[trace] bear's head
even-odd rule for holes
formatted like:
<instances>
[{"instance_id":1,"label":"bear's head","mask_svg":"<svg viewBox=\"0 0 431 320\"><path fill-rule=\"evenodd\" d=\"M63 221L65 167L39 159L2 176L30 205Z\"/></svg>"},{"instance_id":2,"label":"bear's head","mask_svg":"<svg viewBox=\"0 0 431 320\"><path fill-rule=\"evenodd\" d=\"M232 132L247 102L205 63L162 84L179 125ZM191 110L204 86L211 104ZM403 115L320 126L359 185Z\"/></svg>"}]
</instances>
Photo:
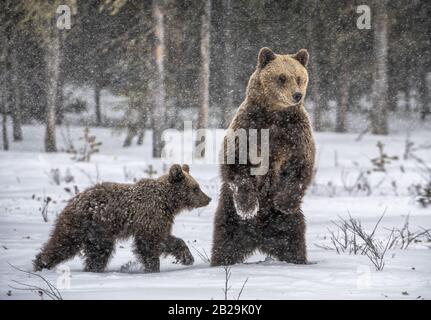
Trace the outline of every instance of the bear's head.
<instances>
[{"instance_id":1,"label":"bear's head","mask_svg":"<svg viewBox=\"0 0 431 320\"><path fill-rule=\"evenodd\" d=\"M190 174L189 166L185 164L181 167L178 163L171 166L168 175L168 182L171 186L174 193L171 195L177 205L177 209L189 209L189 210L206 206L211 202L211 198L206 195L201 189L199 184Z\"/></svg>"},{"instance_id":2,"label":"bear's head","mask_svg":"<svg viewBox=\"0 0 431 320\"><path fill-rule=\"evenodd\" d=\"M308 81L308 73L306 68L309 58L308 50L302 49L295 54L289 54L283 55L274 53L271 49L264 47L259 51L257 67L250 80L247 90L247 96L252 99L256 100L257 103L267 106L280 108L296 106L302 103L305 97Z\"/></svg>"}]
</instances>

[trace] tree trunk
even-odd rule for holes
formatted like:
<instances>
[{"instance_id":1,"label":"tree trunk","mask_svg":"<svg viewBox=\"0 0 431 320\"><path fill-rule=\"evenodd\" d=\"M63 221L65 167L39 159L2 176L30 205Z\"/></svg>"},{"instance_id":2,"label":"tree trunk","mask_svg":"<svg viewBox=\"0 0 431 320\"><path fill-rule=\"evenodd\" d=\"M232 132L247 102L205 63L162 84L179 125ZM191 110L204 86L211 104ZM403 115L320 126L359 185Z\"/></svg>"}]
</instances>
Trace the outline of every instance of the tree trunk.
<instances>
[{"instance_id":1,"label":"tree trunk","mask_svg":"<svg viewBox=\"0 0 431 320\"><path fill-rule=\"evenodd\" d=\"M21 87L22 85L19 70L18 54L17 41L15 36L12 42L13 49L10 57L11 59L11 70L10 70L12 77L11 86L12 84L12 105L10 109L11 113L12 121L12 131L13 141L23 141L22 126L21 98Z\"/></svg>"},{"instance_id":2,"label":"tree trunk","mask_svg":"<svg viewBox=\"0 0 431 320\"><path fill-rule=\"evenodd\" d=\"M152 17L154 25L154 34L152 46L152 56L154 67L153 66L154 73L152 80L151 92L153 96L153 120L154 118L153 127L153 157L160 158L164 147L162 139L162 134L165 128L166 106L166 96L164 78L164 57L165 53L164 34L164 18L159 0L153 0L152 5Z\"/></svg>"},{"instance_id":3,"label":"tree trunk","mask_svg":"<svg viewBox=\"0 0 431 320\"><path fill-rule=\"evenodd\" d=\"M233 35L232 30L232 0L224 0L223 6L225 11L224 22L224 39L225 51L224 55L225 59L224 63L225 81L225 100L222 107L221 127L226 128L229 124L231 120L231 112L234 106L234 72L235 56L233 51L232 38Z\"/></svg>"},{"instance_id":4,"label":"tree trunk","mask_svg":"<svg viewBox=\"0 0 431 320\"><path fill-rule=\"evenodd\" d=\"M94 87L94 94L95 106L96 124L97 126L101 126L102 124L102 118L100 100L101 86L99 85L97 81Z\"/></svg>"},{"instance_id":5,"label":"tree trunk","mask_svg":"<svg viewBox=\"0 0 431 320\"><path fill-rule=\"evenodd\" d=\"M129 147L132 143L133 138L136 136L137 132L137 128L136 124L133 120L133 116L136 114L136 110L135 99L134 95L130 95L129 97L128 108L127 108L125 117L127 122L127 130L126 137L123 143L123 147Z\"/></svg>"},{"instance_id":6,"label":"tree trunk","mask_svg":"<svg viewBox=\"0 0 431 320\"><path fill-rule=\"evenodd\" d=\"M319 78L318 69L314 64L312 68L313 72L313 83L311 89L311 94L313 102L313 118L314 130L317 131L322 131L322 105L320 97Z\"/></svg>"},{"instance_id":7,"label":"tree trunk","mask_svg":"<svg viewBox=\"0 0 431 320\"><path fill-rule=\"evenodd\" d=\"M2 114L2 138L3 150L9 150L9 144L7 126L7 100L5 88L6 84L2 75L0 79L0 105L1 109L0 110Z\"/></svg>"},{"instance_id":8,"label":"tree trunk","mask_svg":"<svg viewBox=\"0 0 431 320\"><path fill-rule=\"evenodd\" d=\"M10 85L8 84L10 75L10 34L9 29L6 25L6 10L1 14L2 23L0 23L0 62L3 69L4 67L4 72L0 72L0 110L2 114L2 142L3 150L9 150L9 144L7 126L7 112L9 93L9 89ZM9 0L4 4L9 7Z\"/></svg>"},{"instance_id":9,"label":"tree trunk","mask_svg":"<svg viewBox=\"0 0 431 320\"><path fill-rule=\"evenodd\" d=\"M387 107L388 109L388 87L387 72L388 50L388 17L386 9L387 0L375 0L374 5L374 34L375 42L374 46L375 54L375 69L372 96L371 119L371 128L373 134L388 134Z\"/></svg>"},{"instance_id":10,"label":"tree trunk","mask_svg":"<svg viewBox=\"0 0 431 320\"><path fill-rule=\"evenodd\" d=\"M146 103L142 97L140 96L138 100L138 108L139 112L138 127L137 129L138 133L137 145L142 145L144 141L145 135L146 125L148 114L148 107Z\"/></svg>"},{"instance_id":11,"label":"tree trunk","mask_svg":"<svg viewBox=\"0 0 431 320\"><path fill-rule=\"evenodd\" d=\"M2 131L3 149L5 151L9 150L9 145L7 127L7 116L6 105L4 99L1 101L2 105Z\"/></svg>"},{"instance_id":12,"label":"tree trunk","mask_svg":"<svg viewBox=\"0 0 431 320\"><path fill-rule=\"evenodd\" d=\"M204 7L204 11L202 16L201 37L201 43L200 47L201 55L200 82L200 105L197 122L197 129L206 129L208 126L209 98L209 90L210 68L210 32L211 10L211 0L206 0ZM205 157L205 149L202 149L201 153L196 155L199 157ZM196 143L205 143L206 137L202 136L200 141L196 141Z\"/></svg>"},{"instance_id":13,"label":"tree trunk","mask_svg":"<svg viewBox=\"0 0 431 320\"><path fill-rule=\"evenodd\" d=\"M321 121L322 108L320 86L319 54L320 51L318 47L318 38L316 35L320 30L317 29L320 27L320 22L318 10L318 3L314 1L310 3L310 12L309 21L307 24L307 30L308 36L310 40L310 53L312 58L310 68L312 73L311 76L312 85L311 86L311 96L313 103L313 123L315 131L322 131L322 119Z\"/></svg>"},{"instance_id":14,"label":"tree trunk","mask_svg":"<svg viewBox=\"0 0 431 320\"><path fill-rule=\"evenodd\" d=\"M62 70L63 64L64 58L63 60L64 48L64 35L60 32L58 32L59 42L59 62L57 87L56 96L56 124L60 125L63 121L64 115L64 91L63 93L64 85L64 73Z\"/></svg>"},{"instance_id":15,"label":"tree trunk","mask_svg":"<svg viewBox=\"0 0 431 320\"><path fill-rule=\"evenodd\" d=\"M46 43L46 58L47 94L46 117L45 147L46 152L57 152L56 143L56 103L58 84L59 77L60 57L60 40L58 32L59 32L56 28L52 28Z\"/></svg>"},{"instance_id":16,"label":"tree trunk","mask_svg":"<svg viewBox=\"0 0 431 320\"><path fill-rule=\"evenodd\" d=\"M338 94L336 114L336 124L335 131L341 133L347 131L346 119L348 106L349 96L349 88L348 73L346 69L345 63L342 62L339 79L341 80L338 86Z\"/></svg>"},{"instance_id":17,"label":"tree trunk","mask_svg":"<svg viewBox=\"0 0 431 320\"><path fill-rule=\"evenodd\" d=\"M63 77L61 69L60 68L58 81L57 83L56 104L56 123L60 125L62 124L64 117L64 91L63 93L64 87L64 77Z\"/></svg>"},{"instance_id":18,"label":"tree trunk","mask_svg":"<svg viewBox=\"0 0 431 320\"><path fill-rule=\"evenodd\" d=\"M426 72L426 70L424 70L421 78L419 86L420 86L419 91L420 102L421 104L420 118L423 122L426 118L430 113L431 112L430 107L430 99L431 73Z\"/></svg>"}]
</instances>

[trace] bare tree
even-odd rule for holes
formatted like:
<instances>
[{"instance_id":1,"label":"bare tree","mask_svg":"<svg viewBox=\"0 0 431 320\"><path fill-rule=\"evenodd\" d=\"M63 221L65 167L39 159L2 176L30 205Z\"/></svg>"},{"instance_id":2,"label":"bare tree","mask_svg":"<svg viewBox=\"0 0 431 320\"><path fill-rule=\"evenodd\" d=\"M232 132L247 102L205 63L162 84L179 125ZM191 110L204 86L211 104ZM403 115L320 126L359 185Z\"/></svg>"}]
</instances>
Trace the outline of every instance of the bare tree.
<instances>
[{"instance_id":1,"label":"bare tree","mask_svg":"<svg viewBox=\"0 0 431 320\"><path fill-rule=\"evenodd\" d=\"M2 110L2 132L3 150L7 151L8 149L9 151L9 145L7 129L7 117L6 108L3 98L2 101L1 101L3 109Z\"/></svg>"},{"instance_id":2,"label":"bare tree","mask_svg":"<svg viewBox=\"0 0 431 320\"><path fill-rule=\"evenodd\" d=\"M341 62L341 74L339 78L338 90L339 90L337 102L336 117L336 121L335 132L346 132L347 130L346 119L348 106L349 90L349 85L348 74L346 66L346 62Z\"/></svg>"},{"instance_id":3,"label":"bare tree","mask_svg":"<svg viewBox=\"0 0 431 320\"><path fill-rule=\"evenodd\" d=\"M11 61L11 71L10 69L12 79L11 84L12 88L12 104L10 109L11 113L12 123L12 131L13 141L23 141L22 126L21 98L22 78L20 72L18 57L18 42L15 35L10 38L12 43L12 48L10 57ZM16 31L13 32L16 33Z\"/></svg>"},{"instance_id":4,"label":"bare tree","mask_svg":"<svg viewBox=\"0 0 431 320\"><path fill-rule=\"evenodd\" d=\"M57 9L59 5L68 5L73 14L76 8L76 2L72 0L50 0L46 1L34 1L30 2L26 1L19 2L25 14L22 22L26 23L30 21L42 39L42 46L45 52L46 76L46 96L45 121L46 125L45 136L45 152L57 152L55 133L56 129L56 111L58 92L58 84L60 75L61 49L61 38L60 34L61 30L56 25Z\"/></svg>"},{"instance_id":5,"label":"bare tree","mask_svg":"<svg viewBox=\"0 0 431 320\"><path fill-rule=\"evenodd\" d=\"M57 152L56 143L55 131L56 129L56 102L59 76L60 56L60 46L59 31L55 27L51 27L52 30L47 32L46 45L46 56L47 91L46 120L45 145L45 152Z\"/></svg>"},{"instance_id":6,"label":"bare tree","mask_svg":"<svg viewBox=\"0 0 431 320\"><path fill-rule=\"evenodd\" d=\"M1 43L2 47L2 69L6 71L2 75L4 98L4 110L10 113L12 121L12 135L14 141L21 141L23 137L22 133L21 118L21 80L20 67L18 59L20 41L19 40L19 34L21 30L19 23L20 17L18 4L8 0L4 2L4 7L2 11L0 32L2 35L2 39Z\"/></svg>"},{"instance_id":7,"label":"bare tree","mask_svg":"<svg viewBox=\"0 0 431 320\"><path fill-rule=\"evenodd\" d=\"M16 4L9 0L4 1L4 8L0 12L0 62L0 69L6 71L0 73L0 110L2 114L2 138L3 150L9 150L9 144L7 124L8 107L9 103L10 77L11 72L10 63L11 48L10 47L10 30L13 23L14 14L10 13L16 8Z\"/></svg>"},{"instance_id":8,"label":"bare tree","mask_svg":"<svg viewBox=\"0 0 431 320\"><path fill-rule=\"evenodd\" d=\"M96 82L94 86L94 93L95 109L96 121L96 125L99 126L102 124L102 117L100 99L101 87L96 79Z\"/></svg>"},{"instance_id":9,"label":"bare tree","mask_svg":"<svg viewBox=\"0 0 431 320\"><path fill-rule=\"evenodd\" d=\"M372 94L371 121L372 134L388 134L388 124L387 120L388 104L388 77L387 73L388 51L388 16L386 8L387 6L387 0L375 0L373 4L374 12L374 27L374 33L375 65L373 89Z\"/></svg>"},{"instance_id":10,"label":"bare tree","mask_svg":"<svg viewBox=\"0 0 431 320\"><path fill-rule=\"evenodd\" d=\"M226 96L222 108L222 121L221 126L224 128L228 126L230 122L230 114L232 109L234 105L234 75L235 77L234 68L234 55L233 48L232 15L232 0L224 0L223 5L225 13L224 20L224 53L226 64L225 76Z\"/></svg>"},{"instance_id":11,"label":"bare tree","mask_svg":"<svg viewBox=\"0 0 431 320\"><path fill-rule=\"evenodd\" d=\"M2 138L3 150L9 150L8 130L7 129L7 106L6 97L5 82L4 75L2 75L0 79L0 108L2 115ZM1 66L3 63L3 56L4 58L3 54L0 58L1 63L0 64Z\"/></svg>"},{"instance_id":12,"label":"bare tree","mask_svg":"<svg viewBox=\"0 0 431 320\"><path fill-rule=\"evenodd\" d=\"M422 78L420 82L419 83L419 92L421 104L421 108L420 113L421 120L425 120L427 116L431 113L430 103L431 79L431 73L426 70L424 70L420 73L422 73Z\"/></svg>"},{"instance_id":13,"label":"bare tree","mask_svg":"<svg viewBox=\"0 0 431 320\"><path fill-rule=\"evenodd\" d=\"M166 124L166 92L164 74L164 60L165 54L164 31L164 15L162 9L162 5L160 0L152 0L152 17L154 25L154 29L152 43L152 57L154 65L154 73L151 82L151 92L153 96L153 157L160 158L162 154L163 147L162 134Z\"/></svg>"},{"instance_id":14,"label":"bare tree","mask_svg":"<svg viewBox=\"0 0 431 320\"><path fill-rule=\"evenodd\" d=\"M209 100L209 91L210 69L210 32L211 10L211 0L206 0L204 6L202 17L201 36L201 43L200 47L201 55L200 82L200 107L198 115L197 124L197 129L203 129L207 128L208 124ZM205 149L203 149L201 153L196 156L205 157ZM206 136L203 136L201 141L197 141L199 144L203 139L203 143L205 143Z\"/></svg>"},{"instance_id":15,"label":"bare tree","mask_svg":"<svg viewBox=\"0 0 431 320\"><path fill-rule=\"evenodd\" d=\"M313 19L316 23L307 22L307 31L309 36L310 42L311 64L310 62L311 76L311 96L313 103L313 120L314 130L318 131L322 131L322 105L320 87L320 74L321 70L319 70L319 54L318 37L314 36L316 32L316 27L319 27L320 17L320 13L316 12L319 4L315 1L311 1L310 6L310 14L309 18L310 22Z\"/></svg>"}]
</instances>

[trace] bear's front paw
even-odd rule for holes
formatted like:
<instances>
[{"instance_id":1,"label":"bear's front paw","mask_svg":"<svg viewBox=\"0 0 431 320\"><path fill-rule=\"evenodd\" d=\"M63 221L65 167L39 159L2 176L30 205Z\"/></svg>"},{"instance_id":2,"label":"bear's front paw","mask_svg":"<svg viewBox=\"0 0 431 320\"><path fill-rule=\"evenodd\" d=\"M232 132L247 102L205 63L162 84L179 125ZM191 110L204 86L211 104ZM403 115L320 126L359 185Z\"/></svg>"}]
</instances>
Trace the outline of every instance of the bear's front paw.
<instances>
[{"instance_id":1,"label":"bear's front paw","mask_svg":"<svg viewBox=\"0 0 431 320\"><path fill-rule=\"evenodd\" d=\"M187 247L187 250L183 250L179 256L177 260L178 260L178 262L184 265L192 265L194 262L194 258L189 249Z\"/></svg>"},{"instance_id":2,"label":"bear's front paw","mask_svg":"<svg viewBox=\"0 0 431 320\"><path fill-rule=\"evenodd\" d=\"M238 215L246 219L250 219L257 215L259 208L259 202L256 195L255 191L243 187L239 187L234 184L230 184L230 187L233 192L233 200L236 211Z\"/></svg>"}]
</instances>

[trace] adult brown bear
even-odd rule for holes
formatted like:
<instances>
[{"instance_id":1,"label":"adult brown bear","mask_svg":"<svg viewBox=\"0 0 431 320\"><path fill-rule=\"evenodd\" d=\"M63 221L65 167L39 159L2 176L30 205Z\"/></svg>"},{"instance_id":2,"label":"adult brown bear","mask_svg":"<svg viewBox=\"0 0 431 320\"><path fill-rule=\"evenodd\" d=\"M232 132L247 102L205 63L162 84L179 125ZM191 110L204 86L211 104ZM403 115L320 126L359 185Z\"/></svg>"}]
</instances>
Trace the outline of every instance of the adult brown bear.
<instances>
[{"instance_id":1,"label":"adult brown bear","mask_svg":"<svg viewBox=\"0 0 431 320\"><path fill-rule=\"evenodd\" d=\"M312 179L315 156L315 147L309 118L303 104L308 82L308 74L306 68L309 57L308 52L303 49L292 55L278 55L268 48L262 48L259 53L257 67L249 81L244 102L240 106L229 127L222 154L224 162L221 166L222 184L219 202L215 217L211 266L240 263L257 249L282 261L302 264L307 263L305 237L305 221L301 208L302 199ZM244 164L239 163L236 152L234 165L226 163L227 140L239 129L245 129L247 133L252 129L269 129L269 153L268 170L265 175L253 175L250 170L254 167L249 157ZM236 151L239 151L238 140L236 140Z\"/></svg>"}]
</instances>

